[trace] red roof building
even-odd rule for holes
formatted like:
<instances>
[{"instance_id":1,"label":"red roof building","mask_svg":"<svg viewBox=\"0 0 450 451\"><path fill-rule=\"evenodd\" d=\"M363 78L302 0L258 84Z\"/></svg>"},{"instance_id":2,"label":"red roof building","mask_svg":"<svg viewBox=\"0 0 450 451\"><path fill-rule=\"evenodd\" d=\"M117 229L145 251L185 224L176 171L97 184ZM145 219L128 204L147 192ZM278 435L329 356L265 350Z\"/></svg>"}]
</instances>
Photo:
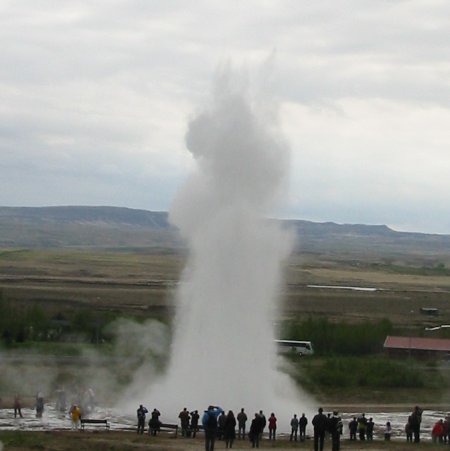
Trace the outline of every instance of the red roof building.
<instances>
[{"instance_id":1,"label":"red roof building","mask_svg":"<svg viewBox=\"0 0 450 451\"><path fill-rule=\"evenodd\" d=\"M387 336L384 343L384 349L390 353L394 354L405 353L423 356L428 356L430 357L435 356L450 355L450 339L429 338L417 337L409 337Z\"/></svg>"}]
</instances>

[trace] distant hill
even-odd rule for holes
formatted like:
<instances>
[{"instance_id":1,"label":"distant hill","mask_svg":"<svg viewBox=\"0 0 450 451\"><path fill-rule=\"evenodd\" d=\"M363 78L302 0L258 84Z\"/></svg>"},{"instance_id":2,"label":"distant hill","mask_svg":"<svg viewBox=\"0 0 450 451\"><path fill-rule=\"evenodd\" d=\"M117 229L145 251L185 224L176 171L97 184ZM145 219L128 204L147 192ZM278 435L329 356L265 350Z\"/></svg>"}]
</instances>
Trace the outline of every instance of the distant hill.
<instances>
[{"instance_id":1,"label":"distant hill","mask_svg":"<svg viewBox=\"0 0 450 451\"><path fill-rule=\"evenodd\" d=\"M0 207L0 247L65 247L69 246L84 247L145 248L173 251L184 249L184 245L176 229L168 223L168 212L156 212L126 208L110 207L60 206L62 207ZM343 253L347 256L375 255L392 256L417 254L422 257L432 257L447 256L450 260L450 235L439 235L415 233L397 232L384 225L360 225L338 224L332 222L318 223L301 220L283 220L282 225L293 231L297 239L297 250L306 253L336 254Z\"/></svg>"},{"instance_id":2,"label":"distant hill","mask_svg":"<svg viewBox=\"0 0 450 451\"><path fill-rule=\"evenodd\" d=\"M14 219L18 221L38 223L67 223L74 222L78 223L105 224L117 224L147 227L151 228L164 229L170 227L167 220L168 216L166 212L154 212L143 210L116 207L102 206L97 207L79 206L59 206L55 207L0 207L0 220Z\"/></svg>"},{"instance_id":3,"label":"distant hill","mask_svg":"<svg viewBox=\"0 0 450 451\"><path fill-rule=\"evenodd\" d=\"M114 247L128 247L179 248L183 246L177 230L168 224L168 214L164 212L153 212L142 210L114 207L60 206L62 207L0 207L0 247L65 247L69 246Z\"/></svg>"},{"instance_id":4,"label":"distant hill","mask_svg":"<svg viewBox=\"0 0 450 451\"><path fill-rule=\"evenodd\" d=\"M385 225L337 224L332 222L318 223L300 220L292 221L283 221L284 225L294 230L298 241L297 249L304 252L323 253L344 253L346 258L352 255L357 258L363 256L369 256L389 258L403 256L415 256L422 261L428 259L437 261L441 258L450 263L450 235L443 235L394 231Z\"/></svg>"}]
</instances>

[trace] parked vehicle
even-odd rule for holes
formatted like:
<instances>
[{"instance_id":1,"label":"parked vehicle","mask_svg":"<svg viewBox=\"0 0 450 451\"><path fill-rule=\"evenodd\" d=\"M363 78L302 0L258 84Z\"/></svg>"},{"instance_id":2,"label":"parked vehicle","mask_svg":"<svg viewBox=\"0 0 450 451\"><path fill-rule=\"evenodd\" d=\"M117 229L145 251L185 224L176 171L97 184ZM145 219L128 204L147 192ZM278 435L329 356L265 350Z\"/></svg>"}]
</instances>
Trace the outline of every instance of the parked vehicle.
<instances>
[{"instance_id":1,"label":"parked vehicle","mask_svg":"<svg viewBox=\"0 0 450 451\"><path fill-rule=\"evenodd\" d=\"M277 345L279 353L291 354L295 354L299 356L303 356L315 354L313 348L311 341L284 340L275 340Z\"/></svg>"}]
</instances>

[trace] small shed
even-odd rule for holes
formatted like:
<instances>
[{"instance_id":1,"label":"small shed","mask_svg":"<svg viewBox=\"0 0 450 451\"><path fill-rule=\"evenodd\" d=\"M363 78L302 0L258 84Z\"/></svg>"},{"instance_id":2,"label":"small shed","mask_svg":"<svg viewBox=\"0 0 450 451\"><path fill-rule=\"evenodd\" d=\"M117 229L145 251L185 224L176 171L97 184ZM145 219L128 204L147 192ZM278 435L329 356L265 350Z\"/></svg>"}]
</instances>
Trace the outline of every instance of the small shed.
<instances>
[{"instance_id":1,"label":"small shed","mask_svg":"<svg viewBox=\"0 0 450 451\"><path fill-rule=\"evenodd\" d=\"M384 343L384 349L388 354L397 356L401 355L406 356L412 356L428 358L446 358L450 357L450 339L415 337L393 336L387 336Z\"/></svg>"}]
</instances>

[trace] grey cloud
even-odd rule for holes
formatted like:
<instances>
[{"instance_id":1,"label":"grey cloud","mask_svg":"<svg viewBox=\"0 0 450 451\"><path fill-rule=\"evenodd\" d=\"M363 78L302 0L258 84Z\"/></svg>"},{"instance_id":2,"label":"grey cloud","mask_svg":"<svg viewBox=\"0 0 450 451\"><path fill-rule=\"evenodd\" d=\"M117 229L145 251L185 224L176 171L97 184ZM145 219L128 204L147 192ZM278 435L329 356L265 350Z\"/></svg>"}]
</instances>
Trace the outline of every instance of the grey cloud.
<instances>
[{"instance_id":1,"label":"grey cloud","mask_svg":"<svg viewBox=\"0 0 450 451\"><path fill-rule=\"evenodd\" d=\"M275 90L282 103L309 107L309 121L316 121L312 131L304 129L300 121L290 129L288 139L300 156L293 172L293 185L301 194L299 204L291 207L301 216L302 207L330 220L346 215L347 223L366 214L366 220L386 212L386 223L402 218L388 215L394 202L383 193L374 193L367 187L371 171L362 171L367 180L359 181L366 200L355 199L345 183L364 162L376 169L387 167L376 153L361 155L358 151L379 135L379 153L388 154L406 153L434 147L433 158L450 144L442 119L449 111L450 4L445 1L378 1L369 0L265 1L228 2L210 1L92 1L62 2L38 0L6 3L0 17L0 125L0 178L3 188L0 204L45 204L98 202L167 210L177 186L192 166L183 142L189 116L202 101L218 61L233 57L251 68L260 63L275 49ZM371 104L380 101L394 106L397 113L426 111L413 123L415 138L401 142L407 125L388 127ZM420 165L417 161L405 163L403 184L419 185L429 179L440 179L442 170L427 164L427 172L417 176ZM340 117L344 130L337 140L323 116L310 113L315 108ZM346 173L334 155L346 151L352 163ZM438 225L444 213L438 208L427 216ZM441 198L435 182L426 187L430 197ZM384 176L395 188L398 184L395 171ZM77 185L81 177L89 179L88 190ZM323 173L323 190L318 184L319 178L308 174ZM411 199L401 199L414 210L414 194ZM352 125L363 129L358 133L348 133ZM350 101L358 102L358 108L349 112ZM368 115L365 123L358 122L358 114ZM445 169L445 154L439 166ZM419 225L419 215L410 214ZM400 170L400 162L390 164ZM339 179L333 172L342 171ZM323 139L328 132L333 138Z\"/></svg>"},{"instance_id":2,"label":"grey cloud","mask_svg":"<svg viewBox=\"0 0 450 451\"><path fill-rule=\"evenodd\" d=\"M432 69L416 67L397 67L393 66L377 68L366 67L363 61L358 69L358 61L354 62L349 70L344 62L329 63L319 68L300 64L295 68L291 66L292 70L279 75L278 89L283 100L294 101L302 103L325 103L347 98L368 99L382 98L392 101L400 101L404 103L427 104L441 105L446 108L450 107L450 97L441 94L449 88L448 76L450 76L450 68L441 72Z\"/></svg>"}]
</instances>

